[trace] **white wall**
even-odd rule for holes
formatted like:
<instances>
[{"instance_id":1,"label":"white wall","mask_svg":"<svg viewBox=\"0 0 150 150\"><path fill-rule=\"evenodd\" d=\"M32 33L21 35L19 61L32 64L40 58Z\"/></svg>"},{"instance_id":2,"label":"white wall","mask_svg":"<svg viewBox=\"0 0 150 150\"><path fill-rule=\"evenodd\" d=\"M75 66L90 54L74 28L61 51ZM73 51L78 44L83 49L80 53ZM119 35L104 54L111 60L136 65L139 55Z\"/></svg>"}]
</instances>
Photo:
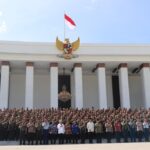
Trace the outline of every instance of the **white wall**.
<instances>
[{"instance_id":1,"label":"white wall","mask_svg":"<svg viewBox=\"0 0 150 150\"><path fill-rule=\"evenodd\" d=\"M83 78L83 94L84 104L84 108L91 108L93 106L95 108L99 108L98 97L98 81L97 76L96 74L86 75L84 73ZM107 93L108 107L112 108L113 106L113 100L112 89L112 85L111 76L106 76L106 81Z\"/></svg>"},{"instance_id":2,"label":"white wall","mask_svg":"<svg viewBox=\"0 0 150 150\"><path fill-rule=\"evenodd\" d=\"M47 70L47 73L35 73L34 80L34 102L33 104L34 108L44 108L42 107L48 108L50 105L50 94L49 77L49 73ZM24 107L25 103L25 72L19 73L10 72L10 82L9 103L9 108L13 108L15 107L19 108ZM93 106L93 107L98 108L98 85L97 78L96 74L83 74L83 90L84 108L89 107L89 108ZM144 106L142 92L141 79L139 75L130 75L129 78L130 100L131 98L131 108L142 107ZM113 102L112 85L111 76L107 74L106 79L107 89L108 107L112 108L113 106ZM71 75L71 83L72 104L73 109L75 104L74 101L74 88L73 75Z\"/></svg>"},{"instance_id":3,"label":"white wall","mask_svg":"<svg viewBox=\"0 0 150 150\"><path fill-rule=\"evenodd\" d=\"M150 50L149 52L150 46L150 44L85 44L81 43L79 50L75 52L81 55L121 55L150 55ZM16 41L18 42L8 41L0 41L0 52L9 53L15 53L34 54L48 54L55 55L60 53L58 49L56 48L55 43L41 42L22 42Z\"/></svg>"},{"instance_id":4,"label":"white wall","mask_svg":"<svg viewBox=\"0 0 150 150\"><path fill-rule=\"evenodd\" d=\"M80 56L75 59L73 59L69 60L69 64L80 63L81 63L87 66L89 63L87 62L96 63L92 65L94 66L96 65L96 64L101 62L113 66L113 68L123 62L128 62L128 64L135 62L139 65L144 62L150 62L150 45L148 44L81 44L80 49L76 51L73 53L78 55ZM68 64L68 60L64 59L60 59L60 57L57 57L57 54L62 54L62 52L57 49L55 43L51 43L29 42L16 42L4 41L0 41L0 60L7 61L15 61L26 62L30 61L35 62L43 62L47 63L52 62L57 62L61 64L66 63Z\"/></svg>"},{"instance_id":5,"label":"white wall","mask_svg":"<svg viewBox=\"0 0 150 150\"><path fill-rule=\"evenodd\" d=\"M131 104L131 108L137 108L144 107L144 105L142 93L142 88L141 79L139 75L133 75L131 76L130 74L129 78L129 82L130 96Z\"/></svg>"},{"instance_id":6,"label":"white wall","mask_svg":"<svg viewBox=\"0 0 150 150\"><path fill-rule=\"evenodd\" d=\"M112 76L111 75L107 75L106 77L107 91L107 98L108 106L109 108L113 108L113 98L112 85Z\"/></svg>"},{"instance_id":7,"label":"white wall","mask_svg":"<svg viewBox=\"0 0 150 150\"><path fill-rule=\"evenodd\" d=\"M74 77L72 72L71 76L70 81L71 79L71 97L72 95L71 102L71 107L74 108L75 108L75 97L74 90L75 92L74 87Z\"/></svg>"},{"instance_id":8,"label":"white wall","mask_svg":"<svg viewBox=\"0 0 150 150\"><path fill-rule=\"evenodd\" d=\"M99 107L98 102L98 85L97 78L95 74L91 75L83 75L83 97L84 101L83 104L84 108L90 108L92 107L97 108Z\"/></svg>"},{"instance_id":9,"label":"white wall","mask_svg":"<svg viewBox=\"0 0 150 150\"><path fill-rule=\"evenodd\" d=\"M92 106L96 108L99 108L98 99L98 86L97 75L95 74L85 74L84 72L83 77L83 96L84 102L83 104L84 108L91 108ZM111 76L106 76L107 95L108 103L108 107L113 108L113 102L112 87L112 83ZM72 101L71 105L74 109L75 106L74 93L74 85L73 80L74 82L73 78L74 78L72 74L71 79L71 87Z\"/></svg>"},{"instance_id":10,"label":"white wall","mask_svg":"<svg viewBox=\"0 0 150 150\"><path fill-rule=\"evenodd\" d=\"M23 73L10 73L10 85L9 100L9 108L20 108L25 106L25 74Z\"/></svg>"},{"instance_id":11,"label":"white wall","mask_svg":"<svg viewBox=\"0 0 150 150\"><path fill-rule=\"evenodd\" d=\"M34 100L33 107L36 108L49 108L50 106L50 87L49 83L50 85L49 79L50 81L49 73L45 74L45 73L43 74L35 74L34 79Z\"/></svg>"}]
</instances>

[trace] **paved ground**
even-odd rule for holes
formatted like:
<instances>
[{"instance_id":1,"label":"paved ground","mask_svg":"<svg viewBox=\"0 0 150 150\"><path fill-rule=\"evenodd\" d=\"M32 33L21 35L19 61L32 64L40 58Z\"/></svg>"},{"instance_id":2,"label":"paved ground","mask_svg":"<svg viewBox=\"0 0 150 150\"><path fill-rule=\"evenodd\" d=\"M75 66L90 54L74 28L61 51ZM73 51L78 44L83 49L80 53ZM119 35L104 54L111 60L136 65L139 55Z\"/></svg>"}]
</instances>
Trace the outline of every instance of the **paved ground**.
<instances>
[{"instance_id":1,"label":"paved ground","mask_svg":"<svg viewBox=\"0 0 150 150\"><path fill-rule=\"evenodd\" d=\"M19 145L19 141L0 141L0 146L3 145ZM106 139L104 139L103 138L102 143L107 143ZM112 139L112 143L115 143L115 139ZM93 140L93 143L96 144L96 142L97 141ZM85 143L88 144L88 140L87 139ZM57 140L57 143L59 146L58 142ZM27 141L26 144L27 146ZM69 143L68 145L70 145ZM122 141L123 141L123 140L122 139Z\"/></svg>"},{"instance_id":2,"label":"paved ground","mask_svg":"<svg viewBox=\"0 0 150 150\"><path fill-rule=\"evenodd\" d=\"M42 146L44 145L38 146L16 146L12 145L6 146L0 146L0 150L34 150L32 149L37 150L150 150L150 143L125 143L117 144L113 143L115 144L84 144L80 145L82 144L74 145L50 145Z\"/></svg>"}]
</instances>

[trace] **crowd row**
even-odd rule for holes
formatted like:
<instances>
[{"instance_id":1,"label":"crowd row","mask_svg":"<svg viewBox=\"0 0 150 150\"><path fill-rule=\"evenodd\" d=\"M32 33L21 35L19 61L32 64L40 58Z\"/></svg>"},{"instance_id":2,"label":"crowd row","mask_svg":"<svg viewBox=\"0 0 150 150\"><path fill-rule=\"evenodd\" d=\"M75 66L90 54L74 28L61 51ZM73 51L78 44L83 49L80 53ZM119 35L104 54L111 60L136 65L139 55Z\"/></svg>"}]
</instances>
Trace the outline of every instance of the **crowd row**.
<instances>
[{"instance_id":1,"label":"crowd row","mask_svg":"<svg viewBox=\"0 0 150 150\"><path fill-rule=\"evenodd\" d=\"M20 144L26 144L26 140L28 144L34 144L34 140L38 144L48 144L49 139L53 145L58 138L60 144L67 143L84 143L87 138L91 144L95 138L97 143L101 143L103 138L106 138L108 143L111 142L112 138L116 138L116 142L120 142L121 138L123 138L124 142L128 142L129 138L131 142L142 141L149 141L150 117L150 109L134 109L134 110L122 108L116 109L80 109L82 110L74 109L57 109L52 108L48 109L34 109L30 110L26 109L8 109L0 110L0 140L20 140Z\"/></svg>"}]
</instances>

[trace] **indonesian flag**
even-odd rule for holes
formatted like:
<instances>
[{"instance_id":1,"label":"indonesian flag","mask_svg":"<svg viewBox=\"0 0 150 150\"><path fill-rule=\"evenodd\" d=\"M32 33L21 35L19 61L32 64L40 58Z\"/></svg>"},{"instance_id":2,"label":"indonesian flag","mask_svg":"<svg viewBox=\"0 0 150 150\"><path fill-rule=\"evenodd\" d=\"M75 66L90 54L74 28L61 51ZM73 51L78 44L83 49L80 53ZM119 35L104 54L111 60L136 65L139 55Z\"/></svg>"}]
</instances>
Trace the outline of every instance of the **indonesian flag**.
<instances>
[{"instance_id":1,"label":"indonesian flag","mask_svg":"<svg viewBox=\"0 0 150 150\"><path fill-rule=\"evenodd\" d=\"M64 16L65 22L70 29L74 29L76 26L75 22L67 15L65 14Z\"/></svg>"}]
</instances>

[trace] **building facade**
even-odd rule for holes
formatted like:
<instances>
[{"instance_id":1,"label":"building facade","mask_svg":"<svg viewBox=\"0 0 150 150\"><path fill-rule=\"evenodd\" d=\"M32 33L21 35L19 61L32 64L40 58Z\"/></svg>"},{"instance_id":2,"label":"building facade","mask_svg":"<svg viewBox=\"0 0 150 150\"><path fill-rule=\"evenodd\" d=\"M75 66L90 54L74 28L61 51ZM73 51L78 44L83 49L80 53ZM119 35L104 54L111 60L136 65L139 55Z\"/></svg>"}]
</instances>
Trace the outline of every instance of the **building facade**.
<instances>
[{"instance_id":1,"label":"building facade","mask_svg":"<svg viewBox=\"0 0 150 150\"><path fill-rule=\"evenodd\" d=\"M71 108L89 108L93 107L96 108L116 108L120 107L131 108L139 108L141 107L150 108L150 64L150 45L112 44L81 44L80 49L74 52L79 57L68 60L57 56L62 53L56 49L55 43L42 43L20 42L1 41L0 44L1 77L0 84L0 109L7 108L47 108L52 107L57 108L59 103L58 98L58 94L61 88L61 77L66 76L70 77L63 83L64 85L67 80L68 84L68 89L71 94Z\"/></svg>"}]
</instances>

